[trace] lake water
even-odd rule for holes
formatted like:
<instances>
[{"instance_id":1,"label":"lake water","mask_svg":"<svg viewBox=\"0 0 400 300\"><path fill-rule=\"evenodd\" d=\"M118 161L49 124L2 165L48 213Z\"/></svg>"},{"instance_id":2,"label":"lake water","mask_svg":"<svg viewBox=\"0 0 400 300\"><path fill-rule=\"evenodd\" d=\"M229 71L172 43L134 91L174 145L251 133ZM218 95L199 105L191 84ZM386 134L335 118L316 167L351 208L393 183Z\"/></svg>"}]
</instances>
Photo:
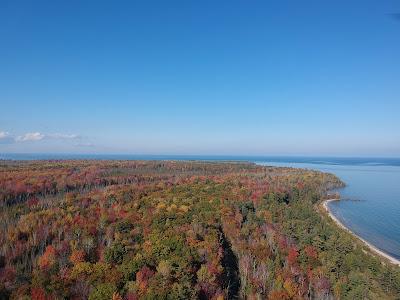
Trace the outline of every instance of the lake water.
<instances>
[{"instance_id":1,"label":"lake water","mask_svg":"<svg viewBox=\"0 0 400 300\"><path fill-rule=\"evenodd\" d=\"M344 224L354 232L381 250L400 260L400 158L342 158L278 157L225 156L203 156L189 155L183 156L161 155L100 155L42 154L0 154L0 159L30 160L35 159L86 159L149 160L204 160L219 161L224 160L249 161L264 165L279 166L285 166L314 169L335 174L345 182L347 186L339 191L342 197L349 200L331 202L329 206L333 214Z\"/></svg>"}]
</instances>

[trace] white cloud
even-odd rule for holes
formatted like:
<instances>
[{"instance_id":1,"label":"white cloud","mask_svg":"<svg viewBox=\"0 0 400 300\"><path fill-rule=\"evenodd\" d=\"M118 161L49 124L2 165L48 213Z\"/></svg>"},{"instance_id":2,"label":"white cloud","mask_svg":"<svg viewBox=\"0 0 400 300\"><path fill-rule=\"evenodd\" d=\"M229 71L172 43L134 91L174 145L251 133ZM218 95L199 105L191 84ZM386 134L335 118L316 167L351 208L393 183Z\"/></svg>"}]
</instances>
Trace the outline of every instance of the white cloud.
<instances>
[{"instance_id":1,"label":"white cloud","mask_svg":"<svg viewBox=\"0 0 400 300\"><path fill-rule=\"evenodd\" d=\"M36 132L32 133L27 133L22 136L18 136L15 140L19 142L30 141L37 141L45 139L79 139L80 137L79 135L73 134L64 134L60 133L48 134L44 134L39 132Z\"/></svg>"},{"instance_id":2,"label":"white cloud","mask_svg":"<svg viewBox=\"0 0 400 300\"><path fill-rule=\"evenodd\" d=\"M17 143L41 141L42 140L80 140L83 138L79 135L75 134L71 134L55 133L47 134L39 132L31 132L23 134L24 135L15 136L5 131L0 131L0 144L11 144L17 142Z\"/></svg>"},{"instance_id":3,"label":"white cloud","mask_svg":"<svg viewBox=\"0 0 400 300\"><path fill-rule=\"evenodd\" d=\"M4 131L0 131L0 139L8 137L10 134L9 133Z\"/></svg>"},{"instance_id":4,"label":"white cloud","mask_svg":"<svg viewBox=\"0 0 400 300\"><path fill-rule=\"evenodd\" d=\"M14 142L14 138L7 132L3 131L0 131L0 144L10 144Z\"/></svg>"},{"instance_id":5,"label":"white cloud","mask_svg":"<svg viewBox=\"0 0 400 300\"><path fill-rule=\"evenodd\" d=\"M39 132L34 132L32 133L27 133L22 136L17 136L15 140L19 142L32 141L38 141L43 139L44 137L45 139L45 135Z\"/></svg>"},{"instance_id":6,"label":"white cloud","mask_svg":"<svg viewBox=\"0 0 400 300\"><path fill-rule=\"evenodd\" d=\"M79 135L75 134L67 134L56 133L52 134L48 134L44 136L47 138L58 139L79 139L80 137Z\"/></svg>"}]
</instances>

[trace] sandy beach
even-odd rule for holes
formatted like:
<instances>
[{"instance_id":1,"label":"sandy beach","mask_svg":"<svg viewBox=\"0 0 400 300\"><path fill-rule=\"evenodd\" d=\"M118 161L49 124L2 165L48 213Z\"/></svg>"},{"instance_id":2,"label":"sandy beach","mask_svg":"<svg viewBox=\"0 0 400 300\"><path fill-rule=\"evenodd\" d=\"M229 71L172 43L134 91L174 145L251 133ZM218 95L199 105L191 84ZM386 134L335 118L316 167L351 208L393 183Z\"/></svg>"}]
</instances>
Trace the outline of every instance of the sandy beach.
<instances>
[{"instance_id":1,"label":"sandy beach","mask_svg":"<svg viewBox=\"0 0 400 300\"><path fill-rule=\"evenodd\" d=\"M382 257L386 260L393 264L400 266L400 260L397 259L387 254L374 246L350 230L340 221L333 214L329 209L328 203L334 201L340 201L340 199L328 199L323 202L323 206L326 211L332 220L340 227L348 232L354 236L367 246L374 253Z\"/></svg>"}]
</instances>

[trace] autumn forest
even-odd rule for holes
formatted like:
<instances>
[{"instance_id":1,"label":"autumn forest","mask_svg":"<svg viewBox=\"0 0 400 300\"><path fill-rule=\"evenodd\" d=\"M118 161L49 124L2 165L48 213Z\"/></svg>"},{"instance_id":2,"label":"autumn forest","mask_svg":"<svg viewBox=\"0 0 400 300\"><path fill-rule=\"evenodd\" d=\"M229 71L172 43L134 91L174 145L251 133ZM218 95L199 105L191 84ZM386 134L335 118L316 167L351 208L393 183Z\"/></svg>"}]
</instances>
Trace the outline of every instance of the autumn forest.
<instances>
[{"instance_id":1,"label":"autumn forest","mask_svg":"<svg viewBox=\"0 0 400 300\"><path fill-rule=\"evenodd\" d=\"M321 202L328 197L328 193L344 184L334 175L304 169L265 167L250 163L228 162L126 161L78 160L56 161L6 161L0 161L0 299L111 299L115 300L156 299L400 299L400 270L369 253L368 249L332 222L321 208Z\"/></svg>"}]
</instances>

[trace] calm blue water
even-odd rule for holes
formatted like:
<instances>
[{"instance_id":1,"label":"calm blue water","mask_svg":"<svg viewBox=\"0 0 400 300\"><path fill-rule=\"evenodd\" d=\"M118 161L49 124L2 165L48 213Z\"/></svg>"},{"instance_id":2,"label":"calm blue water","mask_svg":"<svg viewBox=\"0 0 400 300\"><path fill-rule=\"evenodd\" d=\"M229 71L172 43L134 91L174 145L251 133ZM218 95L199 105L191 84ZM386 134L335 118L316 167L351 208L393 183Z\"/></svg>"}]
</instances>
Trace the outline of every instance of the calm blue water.
<instances>
[{"instance_id":1,"label":"calm blue water","mask_svg":"<svg viewBox=\"0 0 400 300\"><path fill-rule=\"evenodd\" d=\"M287 166L313 169L333 173L342 179L348 185L340 191L342 198L351 200L330 203L330 209L344 224L354 232L377 247L395 258L400 259L400 158L364 158L294 157L269 157L235 156L165 155L100 155L78 154L74 155L68 154L0 154L0 159L28 160L37 159L86 159L149 160L206 160L219 161L223 160L250 161L263 165L282 166Z\"/></svg>"}]
</instances>

